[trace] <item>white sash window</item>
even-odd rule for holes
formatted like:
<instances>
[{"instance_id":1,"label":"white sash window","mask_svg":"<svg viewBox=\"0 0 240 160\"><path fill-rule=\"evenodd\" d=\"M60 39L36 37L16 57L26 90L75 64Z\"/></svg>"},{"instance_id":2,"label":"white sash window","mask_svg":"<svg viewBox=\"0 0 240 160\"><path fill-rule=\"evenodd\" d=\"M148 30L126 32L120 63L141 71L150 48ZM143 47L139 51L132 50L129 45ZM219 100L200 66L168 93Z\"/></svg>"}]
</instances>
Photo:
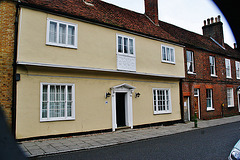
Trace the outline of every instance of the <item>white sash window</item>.
<instances>
[{"instance_id":1,"label":"white sash window","mask_svg":"<svg viewBox=\"0 0 240 160\"><path fill-rule=\"evenodd\" d=\"M47 45L51 45L63 47L72 48L77 48L77 24L74 24L51 19L48 18L47 21L47 38L46 43Z\"/></svg>"},{"instance_id":2,"label":"white sash window","mask_svg":"<svg viewBox=\"0 0 240 160\"><path fill-rule=\"evenodd\" d=\"M63 84L41 83L41 102L40 106L41 110L40 115L40 121L46 121L65 120L73 120L75 117L75 107L74 96L75 98L74 84Z\"/></svg>"}]
</instances>

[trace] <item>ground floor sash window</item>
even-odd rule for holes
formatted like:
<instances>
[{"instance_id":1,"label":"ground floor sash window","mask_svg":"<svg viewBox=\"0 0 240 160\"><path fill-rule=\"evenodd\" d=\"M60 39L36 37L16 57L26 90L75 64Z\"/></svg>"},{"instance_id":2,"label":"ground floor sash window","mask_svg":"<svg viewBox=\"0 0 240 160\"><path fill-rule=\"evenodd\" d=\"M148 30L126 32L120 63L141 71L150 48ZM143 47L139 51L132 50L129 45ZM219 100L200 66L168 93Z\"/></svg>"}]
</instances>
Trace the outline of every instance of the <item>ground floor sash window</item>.
<instances>
[{"instance_id":1,"label":"ground floor sash window","mask_svg":"<svg viewBox=\"0 0 240 160\"><path fill-rule=\"evenodd\" d=\"M41 94L40 92L41 98L41 110L40 121L46 121L65 120L70 120L75 118L74 112L75 108L74 102L75 92L74 84L59 84L45 83L41 83Z\"/></svg>"}]
</instances>

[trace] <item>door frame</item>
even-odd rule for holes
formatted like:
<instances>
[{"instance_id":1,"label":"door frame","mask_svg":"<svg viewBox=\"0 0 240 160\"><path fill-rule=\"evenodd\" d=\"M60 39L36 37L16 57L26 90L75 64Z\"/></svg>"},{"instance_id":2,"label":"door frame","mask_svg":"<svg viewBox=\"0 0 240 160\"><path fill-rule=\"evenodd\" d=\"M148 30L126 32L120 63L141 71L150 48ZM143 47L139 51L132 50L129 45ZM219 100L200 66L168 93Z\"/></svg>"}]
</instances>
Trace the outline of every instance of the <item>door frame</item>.
<instances>
[{"instance_id":1,"label":"door frame","mask_svg":"<svg viewBox=\"0 0 240 160\"><path fill-rule=\"evenodd\" d=\"M132 94L135 88L135 87L132 86L124 83L124 84L119 85L111 88L112 102L112 131L115 131L117 127L116 110L116 93L125 93L125 118L126 126L133 128L133 120L132 103Z\"/></svg>"},{"instance_id":2,"label":"door frame","mask_svg":"<svg viewBox=\"0 0 240 160\"><path fill-rule=\"evenodd\" d=\"M193 88L197 90L197 94L196 96L194 92L194 97L197 97L198 99L198 116L200 120L201 118L201 113L200 100L200 89L198 88Z\"/></svg>"}]
</instances>

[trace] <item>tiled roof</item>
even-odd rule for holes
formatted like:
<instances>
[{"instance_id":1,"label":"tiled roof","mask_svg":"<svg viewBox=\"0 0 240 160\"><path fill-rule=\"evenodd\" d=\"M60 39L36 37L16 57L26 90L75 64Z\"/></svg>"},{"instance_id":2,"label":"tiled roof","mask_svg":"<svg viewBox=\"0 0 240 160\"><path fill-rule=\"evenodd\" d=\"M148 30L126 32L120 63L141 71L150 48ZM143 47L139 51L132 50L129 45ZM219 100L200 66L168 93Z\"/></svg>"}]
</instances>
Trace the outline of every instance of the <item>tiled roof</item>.
<instances>
[{"instance_id":1,"label":"tiled roof","mask_svg":"<svg viewBox=\"0 0 240 160\"><path fill-rule=\"evenodd\" d=\"M185 46L192 47L200 49L203 49L207 51L225 55L228 56L240 59L240 52L232 48L227 44L225 42L224 46L221 46L215 42L214 41L214 40L206 36L201 35L184 29L168 23L161 21L159 21L159 25L166 31L172 35L177 39L178 39L180 43L184 44Z\"/></svg>"},{"instance_id":2,"label":"tiled roof","mask_svg":"<svg viewBox=\"0 0 240 160\"><path fill-rule=\"evenodd\" d=\"M143 14L138 13L125 9L116 6L99 0L94 0L93 2L94 6L88 5L82 0L21 0L21 4L36 8L50 11L55 12L62 14L79 18L96 22L105 24L119 28L150 36L157 38L174 42L178 42L178 40L176 39L160 27L155 25Z\"/></svg>"},{"instance_id":3,"label":"tiled roof","mask_svg":"<svg viewBox=\"0 0 240 160\"><path fill-rule=\"evenodd\" d=\"M99 23L126 30L131 31L145 35L176 43L185 45L191 47L197 48L216 53L223 54L227 56L234 57L240 59L240 53L232 48L226 44L224 49L214 42L211 38L194 33L173 25L165 22L159 21L159 26L154 25L144 14L137 13L99 0L93 0L93 5L88 5L82 0L21 0L21 4L27 6L31 7L61 14L94 22Z\"/></svg>"}]
</instances>

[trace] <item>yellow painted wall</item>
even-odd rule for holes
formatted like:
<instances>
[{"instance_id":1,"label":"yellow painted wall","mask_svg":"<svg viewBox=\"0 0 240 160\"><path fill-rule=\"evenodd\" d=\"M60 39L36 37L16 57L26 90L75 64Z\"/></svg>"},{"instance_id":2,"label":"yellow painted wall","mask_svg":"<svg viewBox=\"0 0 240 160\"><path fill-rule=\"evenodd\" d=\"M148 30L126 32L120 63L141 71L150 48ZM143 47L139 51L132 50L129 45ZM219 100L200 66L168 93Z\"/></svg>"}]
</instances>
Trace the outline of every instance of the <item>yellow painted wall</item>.
<instances>
[{"instance_id":1,"label":"yellow painted wall","mask_svg":"<svg viewBox=\"0 0 240 160\"><path fill-rule=\"evenodd\" d=\"M18 57L18 61L35 63L39 63L61 65L95 68L117 70L116 41L116 34L121 34L135 38L136 60L136 72L167 75L184 77L184 65L183 48L175 45L169 44L154 40L122 32L75 20L45 13L24 8L22 8L21 13L19 32ZM50 18L62 21L78 24L78 49L73 49L51 46L46 45L47 18ZM166 45L175 48L175 53L176 65L161 62L161 45Z\"/></svg>"},{"instance_id":2,"label":"yellow painted wall","mask_svg":"<svg viewBox=\"0 0 240 160\"><path fill-rule=\"evenodd\" d=\"M138 99L133 96L132 102L133 110L133 126L144 124L177 120L181 119L179 93L179 81L172 79L164 79L157 77L142 76L130 75L109 73L77 70L63 69L57 69L42 67L31 67L19 66L17 71L21 76L21 80L17 82L17 103L16 126L16 138L18 139L41 136L53 135L71 133L108 129L112 129L112 107L111 98L105 99L103 95L107 92L110 92L110 88L124 83L137 87L132 95L140 91L141 95ZM75 84L75 120L67 121L44 122L40 122L40 82L51 83L70 83ZM171 88L172 114L153 115L153 100L152 89L155 88ZM108 104L104 103L108 100Z\"/></svg>"}]
</instances>

